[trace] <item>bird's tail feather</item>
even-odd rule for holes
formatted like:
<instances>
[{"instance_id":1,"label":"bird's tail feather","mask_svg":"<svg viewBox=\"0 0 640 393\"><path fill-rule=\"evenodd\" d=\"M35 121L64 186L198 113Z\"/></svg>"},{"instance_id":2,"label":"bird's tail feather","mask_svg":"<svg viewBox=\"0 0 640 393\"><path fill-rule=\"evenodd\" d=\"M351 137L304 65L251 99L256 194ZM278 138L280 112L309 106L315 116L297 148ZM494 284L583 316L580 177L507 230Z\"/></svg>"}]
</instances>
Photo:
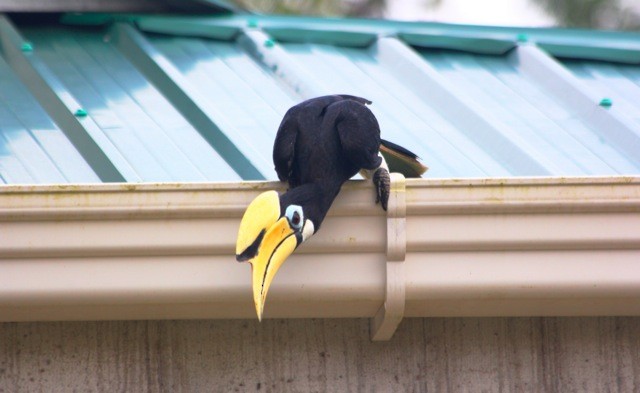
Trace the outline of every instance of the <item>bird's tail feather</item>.
<instances>
[{"instance_id":1,"label":"bird's tail feather","mask_svg":"<svg viewBox=\"0 0 640 393\"><path fill-rule=\"evenodd\" d=\"M401 173L406 177L411 177L415 178L419 177L428 170L428 167L424 165L416 154L401 146L383 139L381 139L380 151L388 165L390 172L397 172Z\"/></svg>"}]
</instances>

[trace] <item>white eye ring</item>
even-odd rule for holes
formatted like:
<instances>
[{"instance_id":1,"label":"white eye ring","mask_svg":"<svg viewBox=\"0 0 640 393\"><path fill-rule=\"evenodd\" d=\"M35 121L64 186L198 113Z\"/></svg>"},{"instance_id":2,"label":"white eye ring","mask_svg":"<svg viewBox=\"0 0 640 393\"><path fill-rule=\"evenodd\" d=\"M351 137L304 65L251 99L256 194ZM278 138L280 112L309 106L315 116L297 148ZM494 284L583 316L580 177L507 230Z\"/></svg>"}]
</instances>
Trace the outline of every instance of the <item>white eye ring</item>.
<instances>
[{"instance_id":1,"label":"white eye ring","mask_svg":"<svg viewBox=\"0 0 640 393\"><path fill-rule=\"evenodd\" d=\"M301 229L303 225L304 221L304 216L303 211L301 206L295 205L289 205L286 210L285 215L291 227L297 230Z\"/></svg>"}]
</instances>

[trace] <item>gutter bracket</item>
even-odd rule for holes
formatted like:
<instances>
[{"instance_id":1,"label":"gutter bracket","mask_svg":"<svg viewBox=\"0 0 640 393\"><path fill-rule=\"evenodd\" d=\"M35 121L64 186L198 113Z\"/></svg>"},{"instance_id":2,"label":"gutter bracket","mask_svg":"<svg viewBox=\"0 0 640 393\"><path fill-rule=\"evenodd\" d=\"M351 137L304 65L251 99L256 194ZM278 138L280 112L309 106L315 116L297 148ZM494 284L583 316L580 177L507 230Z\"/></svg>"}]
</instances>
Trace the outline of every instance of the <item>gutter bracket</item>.
<instances>
[{"instance_id":1,"label":"gutter bracket","mask_svg":"<svg viewBox=\"0 0 640 393\"><path fill-rule=\"evenodd\" d=\"M387 238L386 289L385 301L371 320L370 325L371 341L387 341L393 336L404 315L405 303L405 271L404 262L406 255L406 188L405 177L398 173L390 173L390 193L387 212Z\"/></svg>"}]
</instances>

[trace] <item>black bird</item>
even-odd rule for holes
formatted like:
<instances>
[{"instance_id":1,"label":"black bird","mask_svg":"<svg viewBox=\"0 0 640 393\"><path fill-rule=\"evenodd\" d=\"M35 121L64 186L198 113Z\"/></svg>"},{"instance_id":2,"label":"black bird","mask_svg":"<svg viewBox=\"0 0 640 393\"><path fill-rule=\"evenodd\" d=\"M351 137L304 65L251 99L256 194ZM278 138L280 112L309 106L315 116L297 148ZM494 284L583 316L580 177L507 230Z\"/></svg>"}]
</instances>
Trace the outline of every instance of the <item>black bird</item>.
<instances>
[{"instance_id":1,"label":"black bird","mask_svg":"<svg viewBox=\"0 0 640 393\"><path fill-rule=\"evenodd\" d=\"M289 184L289 190L280 196L274 191L268 191L258 196L248 207L241 221L236 248L236 259L241 262L250 261L252 268L254 301L258 318L261 319L268 290L275 274L287 257L302 243L318 231L328 211L343 183L360 171L366 177L372 178L377 194L376 200L386 211L389 194L389 171L381 152L385 153L389 158L414 171L414 175L423 173L426 169L410 151L386 141L381 142L379 125L374 115L367 107L371 102L365 99L348 95L332 95L310 99L290 108L282 120L275 139L273 154L275 169L280 180Z\"/></svg>"}]
</instances>

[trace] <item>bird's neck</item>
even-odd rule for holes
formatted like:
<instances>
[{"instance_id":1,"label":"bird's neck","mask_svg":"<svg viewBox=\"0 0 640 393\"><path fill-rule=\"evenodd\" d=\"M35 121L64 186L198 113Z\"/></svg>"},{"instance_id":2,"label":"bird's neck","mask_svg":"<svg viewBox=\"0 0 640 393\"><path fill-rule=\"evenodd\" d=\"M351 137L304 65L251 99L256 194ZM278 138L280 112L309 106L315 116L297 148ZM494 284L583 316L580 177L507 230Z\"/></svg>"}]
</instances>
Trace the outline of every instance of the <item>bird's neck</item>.
<instances>
[{"instance_id":1,"label":"bird's neck","mask_svg":"<svg viewBox=\"0 0 640 393\"><path fill-rule=\"evenodd\" d=\"M317 231L333 202L340 190L342 184L330 184L308 183L291 189L281 196L281 204L285 209L289 204L294 204L302 206L305 212L307 218L312 220Z\"/></svg>"}]
</instances>

